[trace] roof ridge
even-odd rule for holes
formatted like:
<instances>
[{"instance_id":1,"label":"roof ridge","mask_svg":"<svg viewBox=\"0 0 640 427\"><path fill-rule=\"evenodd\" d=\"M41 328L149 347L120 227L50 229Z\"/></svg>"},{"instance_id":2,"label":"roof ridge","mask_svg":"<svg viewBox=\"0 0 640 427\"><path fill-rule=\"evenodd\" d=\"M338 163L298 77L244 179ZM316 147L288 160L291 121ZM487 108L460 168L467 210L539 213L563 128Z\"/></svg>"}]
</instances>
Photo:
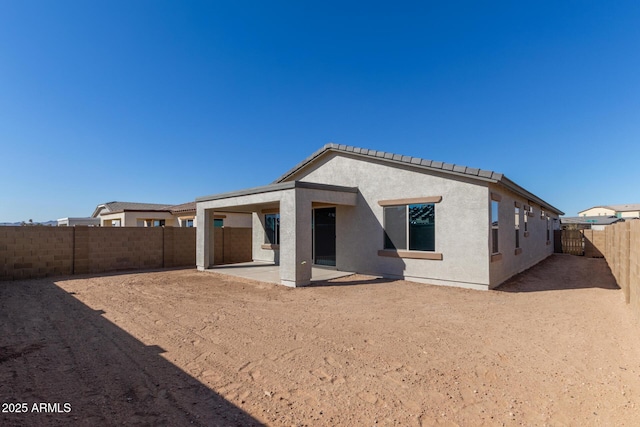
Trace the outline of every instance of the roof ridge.
<instances>
[{"instance_id":1,"label":"roof ridge","mask_svg":"<svg viewBox=\"0 0 640 427\"><path fill-rule=\"evenodd\" d=\"M296 172L308 163L324 152L332 150L378 158L405 164L450 172L457 174L473 176L493 180L500 180L504 175L498 172L438 161L428 160L422 158L369 149L329 142L309 156L274 182L280 182Z\"/></svg>"}]
</instances>

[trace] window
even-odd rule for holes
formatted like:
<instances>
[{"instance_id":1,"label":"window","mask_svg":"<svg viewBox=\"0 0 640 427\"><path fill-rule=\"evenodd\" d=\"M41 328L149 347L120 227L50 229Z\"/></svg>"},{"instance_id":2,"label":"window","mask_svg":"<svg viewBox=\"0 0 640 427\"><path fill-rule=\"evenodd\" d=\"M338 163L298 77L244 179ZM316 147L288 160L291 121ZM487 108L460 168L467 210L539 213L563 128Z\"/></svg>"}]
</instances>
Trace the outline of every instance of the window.
<instances>
[{"instance_id":1,"label":"window","mask_svg":"<svg viewBox=\"0 0 640 427\"><path fill-rule=\"evenodd\" d=\"M280 244L279 239L280 235L279 231L280 227L280 217L279 212L275 214L265 214L265 243L269 244L278 245Z\"/></svg>"},{"instance_id":2,"label":"window","mask_svg":"<svg viewBox=\"0 0 640 427\"><path fill-rule=\"evenodd\" d=\"M160 227L165 226L165 220L152 220L152 227Z\"/></svg>"},{"instance_id":3,"label":"window","mask_svg":"<svg viewBox=\"0 0 640 427\"><path fill-rule=\"evenodd\" d=\"M186 220L182 220L182 227L193 227L194 221L193 219L184 219Z\"/></svg>"},{"instance_id":4,"label":"window","mask_svg":"<svg viewBox=\"0 0 640 427\"><path fill-rule=\"evenodd\" d=\"M213 224L214 228L220 228L224 226L224 219L217 218L216 220L215 218Z\"/></svg>"},{"instance_id":5,"label":"window","mask_svg":"<svg viewBox=\"0 0 640 427\"><path fill-rule=\"evenodd\" d=\"M550 241L550 218L548 215L546 218L547 221L546 236L547 243L551 242Z\"/></svg>"},{"instance_id":6,"label":"window","mask_svg":"<svg viewBox=\"0 0 640 427\"><path fill-rule=\"evenodd\" d=\"M516 249L520 248L520 209L519 207L515 207L515 212L514 210L515 218L515 247Z\"/></svg>"},{"instance_id":7,"label":"window","mask_svg":"<svg viewBox=\"0 0 640 427\"><path fill-rule=\"evenodd\" d=\"M525 236L526 237L527 237L526 233L528 232L528 220L529 212L531 208L530 206L525 205L523 211L524 214L523 221Z\"/></svg>"},{"instance_id":8,"label":"window","mask_svg":"<svg viewBox=\"0 0 640 427\"><path fill-rule=\"evenodd\" d=\"M496 254L499 253L499 246L498 242L499 234L499 202L492 199L491 204L491 218L492 240L492 254Z\"/></svg>"},{"instance_id":9,"label":"window","mask_svg":"<svg viewBox=\"0 0 640 427\"><path fill-rule=\"evenodd\" d=\"M432 203L422 203L418 204L414 204L391 206L384 206L384 248L395 250L430 251L435 251L435 205Z\"/></svg>"}]
</instances>

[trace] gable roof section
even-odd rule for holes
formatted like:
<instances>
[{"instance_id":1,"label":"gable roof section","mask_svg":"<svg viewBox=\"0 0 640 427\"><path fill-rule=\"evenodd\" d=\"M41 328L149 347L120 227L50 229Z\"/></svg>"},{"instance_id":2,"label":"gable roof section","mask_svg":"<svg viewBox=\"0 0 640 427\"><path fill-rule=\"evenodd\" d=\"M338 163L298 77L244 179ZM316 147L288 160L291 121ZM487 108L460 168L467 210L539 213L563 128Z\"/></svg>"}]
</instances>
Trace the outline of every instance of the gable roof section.
<instances>
[{"instance_id":1,"label":"gable roof section","mask_svg":"<svg viewBox=\"0 0 640 427\"><path fill-rule=\"evenodd\" d=\"M194 201L190 202L178 205L170 206L168 207L172 214L196 211L196 203L197 202Z\"/></svg>"},{"instance_id":2,"label":"gable roof section","mask_svg":"<svg viewBox=\"0 0 640 427\"><path fill-rule=\"evenodd\" d=\"M132 202L122 202L114 201L98 205L91 217L96 217L102 213L102 211L106 211L106 213L111 213L127 211L169 211L171 205L163 204L142 203Z\"/></svg>"},{"instance_id":3,"label":"gable roof section","mask_svg":"<svg viewBox=\"0 0 640 427\"><path fill-rule=\"evenodd\" d=\"M578 212L578 214L597 208L603 208L612 210L616 212L627 212L640 211L640 204L620 204L618 205L602 205L594 206L584 210Z\"/></svg>"},{"instance_id":4,"label":"gable roof section","mask_svg":"<svg viewBox=\"0 0 640 427\"><path fill-rule=\"evenodd\" d=\"M559 219L562 224L586 224L605 225L609 225L620 221L624 222L625 219L612 216L585 216L583 217L580 216L576 217L563 217Z\"/></svg>"},{"instance_id":5,"label":"gable roof section","mask_svg":"<svg viewBox=\"0 0 640 427\"><path fill-rule=\"evenodd\" d=\"M619 205L609 205L608 207L612 208L613 209L617 212L619 212L640 211L640 204L623 204Z\"/></svg>"},{"instance_id":6,"label":"gable roof section","mask_svg":"<svg viewBox=\"0 0 640 427\"><path fill-rule=\"evenodd\" d=\"M368 159L375 159L398 165L406 165L422 169L426 172L435 172L481 180L481 181L501 184L523 197L540 205L547 209L555 212L559 215L565 215L563 212L533 194L516 184L501 173L497 172L436 161L429 160L408 156L338 144L329 143L317 151L280 177L273 183L282 183L326 153L331 152L345 153Z\"/></svg>"}]
</instances>

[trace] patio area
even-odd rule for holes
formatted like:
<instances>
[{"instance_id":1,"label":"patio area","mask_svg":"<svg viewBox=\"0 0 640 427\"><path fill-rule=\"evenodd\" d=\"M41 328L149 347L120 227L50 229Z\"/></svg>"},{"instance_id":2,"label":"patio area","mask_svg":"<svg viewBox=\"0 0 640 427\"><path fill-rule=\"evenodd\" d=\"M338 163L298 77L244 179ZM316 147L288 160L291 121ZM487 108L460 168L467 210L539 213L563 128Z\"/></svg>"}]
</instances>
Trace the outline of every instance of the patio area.
<instances>
[{"instance_id":1,"label":"patio area","mask_svg":"<svg viewBox=\"0 0 640 427\"><path fill-rule=\"evenodd\" d=\"M205 270L228 275L277 284L281 284L280 273L280 266L273 263L263 262L247 262L235 264L219 265ZM312 266L311 282L319 282L348 276L354 274L353 272L338 271L334 269L315 266Z\"/></svg>"}]
</instances>

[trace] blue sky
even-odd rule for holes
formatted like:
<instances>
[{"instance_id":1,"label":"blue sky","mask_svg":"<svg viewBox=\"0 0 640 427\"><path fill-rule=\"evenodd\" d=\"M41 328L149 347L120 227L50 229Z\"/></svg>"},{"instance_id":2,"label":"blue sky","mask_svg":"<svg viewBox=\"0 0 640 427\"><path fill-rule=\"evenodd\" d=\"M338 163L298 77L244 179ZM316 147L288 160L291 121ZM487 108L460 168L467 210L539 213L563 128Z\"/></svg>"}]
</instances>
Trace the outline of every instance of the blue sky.
<instances>
[{"instance_id":1,"label":"blue sky","mask_svg":"<svg viewBox=\"0 0 640 427\"><path fill-rule=\"evenodd\" d=\"M321 1L66 1L0 0L0 221L43 221L71 216L89 216L97 204L115 200L180 204L204 195L268 184L329 141L498 171L570 215L598 204L640 203L640 1L377 2Z\"/></svg>"}]
</instances>

